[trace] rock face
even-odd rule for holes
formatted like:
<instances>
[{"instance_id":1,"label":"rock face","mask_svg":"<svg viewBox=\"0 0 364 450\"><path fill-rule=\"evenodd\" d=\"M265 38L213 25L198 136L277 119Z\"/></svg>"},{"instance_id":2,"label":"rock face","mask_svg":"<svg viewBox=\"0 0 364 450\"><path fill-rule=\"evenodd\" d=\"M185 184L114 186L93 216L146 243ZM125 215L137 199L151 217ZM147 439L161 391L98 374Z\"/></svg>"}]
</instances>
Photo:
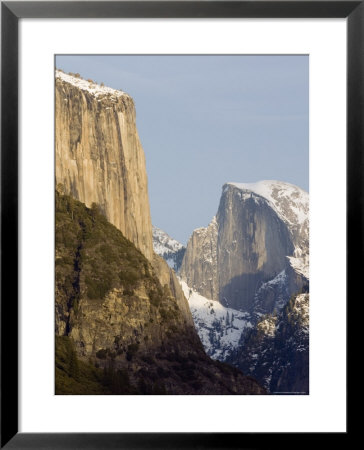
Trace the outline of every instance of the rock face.
<instances>
[{"instance_id":1,"label":"rock face","mask_svg":"<svg viewBox=\"0 0 364 450\"><path fill-rule=\"evenodd\" d=\"M291 294L296 293L304 285L308 283L308 194L297 187L286 183L273 181L265 181L255 184L245 184L229 183L224 186L217 215L207 228L195 230L188 243L181 269L181 276L188 285L206 297L220 302L225 306L249 313L267 313L281 308L288 300Z\"/></svg>"},{"instance_id":2,"label":"rock face","mask_svg":"<svg viewBox=\"0 0 364 450\"><path fill-rule=\"evenodd\" d=\"M119 229L150 260L153 254L151 224L144 153L136 130L134 101L126 93L97 85L90 81L56 71L56 109L56 183L63 185L65 192L89 206L94 202L99 205L109 221Z\"/></svg>"},{"instance_id":3,"label":"rock face","mask_svg":"<svg viewBox=\"0 0 364 450\"><path fill-rule=\"evenodd\" d=\"M171 293L176 300L178 306L183 315L184 321L193 328L194 324L190 310L181 286L178 280L174 271L168 266L163 258L156 254L153 255L152 265L158 279L162 286L166 286L170 289Z\"/></svg>"},{"instance_id":4,"label":"rock face","mask_svg":"<svg viewBox=\"0 0 364 450\"><path fill-rule=\"evenodd\" d=\"M293 296L288 303L278 315L268 315L261 318L253 329L248 330L239 346L227 359L231 363L242 369L244 373L249 374L254 377L272 393L309 394L309 293Z\"/></svg>"},{"instance_id":5,"label":"rock face","mask_svg":"<svg viewBox=\"0 0 364 450\"><path fill-rule=\"evenodd\" d=\"M218 225L215 216L207 228L199 228L193 231L192 235L188 242L180 270L181 278L185 281L187 285L195 290L208 299L219 300L218 267L217 247L218 233Z\"/></svg>"},{"instance_id":6,"label":"rock face","mask_svg":"<svg viewBox=\"0 0 364 450\"><path fill-rule=\"evenodd\" d=\"M188 304L174 272L161 257L153 253L152 236L144 156L135 127L135 111L132 99L124 93L96 85L92 82L57 72L56 81L56 249L55 313L56 351L56 393L62 394L265 394L265 390L251 377L245 377L240 370L210 359L205 352L196 331Z\"/></svg>"},{"instance_id":7,"label":"rock face","mask_svg":"<svg viewBox=\"0 0 364 450\"><path fill-rule=\"evenodd\" d=\"M55 342L59 345L74 343L75 352L69 351L62 357L62 347L57 348L56 392L60 394L83 394L107 392L113 394L265 394L264 390L252 378L244 376L239 370L210 359L204 351L193 324L186 300L173 272L159 256L155 255L153 266L123 234L106 220L99 208L88 209L85 205L68 196L56 193L56 334L63 336ZM92 386L92 391L87 391L87 386Z\"/></svg>"},{"instance_id":8,"label":"rock face","mask_svg":"<svg viewBox=\"0 0 364 450\"><path fill-rule=\"evenodd\" d=\"M255 378L272 393L308 393L308 361L309 243L308 194L296 186L276 181L264 181L254 184L228 183L224 187L216 217L207 228L195 230L188 243L181 269L182 284L187 283L186 295L189 300L195 324L207 352L211 355L234 365ZM244 323L235 320L235 327L231 328L231 320L215 313L222 307L234 311L234 315L243 314ZM209 303L214 310L213 319L206 313ZM208 298L197 303L198 293Z\"/></svg>"}]
</instances>

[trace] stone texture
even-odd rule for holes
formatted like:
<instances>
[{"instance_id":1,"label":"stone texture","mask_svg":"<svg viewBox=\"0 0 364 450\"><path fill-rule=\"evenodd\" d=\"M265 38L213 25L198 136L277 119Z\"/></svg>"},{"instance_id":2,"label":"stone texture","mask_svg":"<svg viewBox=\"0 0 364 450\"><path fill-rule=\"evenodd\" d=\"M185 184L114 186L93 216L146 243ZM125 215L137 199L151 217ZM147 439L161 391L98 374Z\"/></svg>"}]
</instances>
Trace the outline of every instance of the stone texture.
<instances>
[{"instance_id":1,"label":"stone texture","mask_svg":"<svg viewBox=\"0 0 364 450\"><path fill-rule=\"evenodd\" d=\"M59 72L56 78L56 297L56 333L70 339L79 359L110 372L113 379L123 370L127 375L133 392L143 394L264 394L265 390L250 377L245 377L239 370L210 359L205 353L195 329L187 301L174 273L163 259L153 253L151 225L144 155L136 130L134 105L132 99L124 93L100 86ZM100 208L93 207L92 203L98 204Z\"/></svg>"},{"instance_id":2,"label":"stone texture","mask_svg":"<svg viewBox=\"0 0 364 450\"><path fill-rule=\"evenodd\" d=\"M127 94L99 87L99 92L91 89L94 84L85 82L79 87L75 78L63 76L57 71L55 91L56 106L55 111L56 183L63 185L65 192L90 207L93 202L98 203L109 221L113 224L151 260L153 255L151 223L145 158L136 127L134 102Z\"/></svg>"},{"instance_id":3,"label":"stone texture","mask_svg":"<svg viewBox=\"0 0 364 450\"><path fill-rule=\"evenodd\" d=\"M152 263L104 217L100 211L87 209L84 204L56 192L56 332L68 337L74 345L77 358L92 367L103 368L98 379L100 383L108 372L113 393L164 394L265 394L264 390L252 378L244 376L239 370L210 359L206 354L194 327L188 306L174 273L161 257L155 255ZM78 381L82 380L82 372L74 375ZM70 392L76 394L88 392L77 390ZM58 377L58 387L65 386Z\"/></svg>"},{"instance_id":4,"label":"stone texture","mask_svg":"<svg viewBox=\"0 0 364 450\"><path fill-rule=\"evenodd\" d=\"M194 323L192 317L188 303L185 297L181 286L176 276L174 271L170 268L166 262L161 256L154 254L153 256L152 265L156 275L160 282L162 286L167 285L169 288L173 297L174 297L179 308L183 315L186 324L190 326L194 327Z\"/></svg>"},{"instance_id":5,"label":"stone texture","mask_svg":"<svg viewBox=\"0 0 364 450\"><path fill-rule=\"evenodd\" d=\"M270 194L275 197L270 201L253 191L230 184L224 185L217 214L208 227L195 230L188 243L181 268L181 277L191 287L206 297L220 302L225 306L251 313L261 313L272 312L276 308L281 309L288 300L291 294L298 292L309 283L305 275L308 270L308 201L298 206L291 200L301 194L299 188L294 189L289 185L288 194L285 190L283 195L278 183L270 187ZM303 265L300 272L293 266Z\"/></svg>"},{"instance_id":6,"label":"stone texture","mask_svg":"<svg viewBox=\"0 0 364 450\"><path fill-rule=\"evenodd\" d=\"M186 281L187 285L194 289L207 298L217 300L219 296L217 273L217 241L218 231L216 219L215 217L208 227L196 229L189 240L187 246L180 270L181 277Z\"/></svg>"},{"instance_id":7,"label":"stone texture","mask_svg":"<svg viewBox=\"0 0 364 450\"><path fill-rule=\"evenodd\" d=\"M293 253L294 247L287 228L278 217L276 213L264 200L252 195L246 198L241 191L233 186L224 189L217 216L218 226L218 239L217 250L218 270L219 300L227 306L237 309L249 311L258 285L262 281L270 280L283 270L286 264L286 256Z\"/></svg>"},{"instance_id":8,"label":"stone texture","mask_svg":"<svg viewBox=\"0 0 364 450\"><path fill-rule=\"evenodd\" d=\"M230 355L228 361L238 367L246 374L253 376L271 393L309 394L309 294L305 293L293 297L278 315L266 315L258 321L255 328L248 331L237 350Z\"/></svg>"}]
</instances>

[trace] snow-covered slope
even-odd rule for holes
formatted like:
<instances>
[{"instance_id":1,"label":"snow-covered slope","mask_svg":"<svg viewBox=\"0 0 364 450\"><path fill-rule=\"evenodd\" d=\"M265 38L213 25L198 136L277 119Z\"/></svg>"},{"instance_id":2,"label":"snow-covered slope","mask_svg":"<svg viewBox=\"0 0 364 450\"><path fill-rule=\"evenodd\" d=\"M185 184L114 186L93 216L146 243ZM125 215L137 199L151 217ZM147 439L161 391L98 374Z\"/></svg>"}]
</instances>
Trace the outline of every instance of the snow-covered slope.
<instances>
[{"instance_id":1,"label":"snow-covered slope","mask_svg":"<svg viewBox=\"0 0 364 450\"><path fill-rule=\"evenodd\" d=\"M189 287L184 281L180 280L183 291L188 301L196 329L207 354L214 359L224 361L228 354L237 348L243 332L246 329L252 327L249 314L225 307L217 301L207 299Z\"/></svg>"},{"instance_id":2,"label":"snow-covered slope","mask_svg":"<svg viewBox=\"0 0 364 450\"><path fill-rule=\"evenodd\" d=\"M181 264L185 251L185 247L180 243L174 239L170 237L167 233L153 225L152 229L153 239L153 248L155 253L156 253L165 259L169 266L177 272Z\"/></svg>"}]
</instances>

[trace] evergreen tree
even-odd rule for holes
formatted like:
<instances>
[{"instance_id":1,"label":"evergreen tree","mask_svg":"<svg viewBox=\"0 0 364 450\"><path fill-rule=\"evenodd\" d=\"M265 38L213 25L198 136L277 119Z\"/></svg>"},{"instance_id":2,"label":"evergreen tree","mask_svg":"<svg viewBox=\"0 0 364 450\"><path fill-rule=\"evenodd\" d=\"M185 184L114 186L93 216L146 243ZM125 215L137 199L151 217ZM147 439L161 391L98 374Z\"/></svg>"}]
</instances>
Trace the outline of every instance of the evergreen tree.
<instances>
[{"instance_id":1,"label":"evergreen tree","mask_svg":"<svg viewBox=\"0 0 364 450\"><path fill-rule=\"evenodd\" d=\"M75 349L71 349L69 357L69 372L72 377L77 380L79 376L79 366L77 356L75 351L73 350Z\"/></svg>"}]
</instances>

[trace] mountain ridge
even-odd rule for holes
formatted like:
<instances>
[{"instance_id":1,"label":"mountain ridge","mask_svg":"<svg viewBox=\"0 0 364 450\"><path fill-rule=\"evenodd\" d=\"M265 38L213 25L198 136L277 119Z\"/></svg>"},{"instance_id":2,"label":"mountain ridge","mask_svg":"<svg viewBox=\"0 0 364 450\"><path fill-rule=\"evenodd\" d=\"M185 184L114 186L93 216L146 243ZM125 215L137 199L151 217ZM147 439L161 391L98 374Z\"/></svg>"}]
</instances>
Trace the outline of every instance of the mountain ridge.
<instances>
[{"instance_id":1,"label":"mountain ridge","mask_svg":"<svg viewBox=\"0 0 364 450\"><path fill-rule=\"evenodd\" d=\"M308 220L308 193L289 183L265 180L254 184L234 183L224 183L217 215L213 218L208 227L195 229L188 242L181 268L181 276L189 286L207 298L219 301L227 306L244 311L248 310L253 301L257 284L267 283L284 270L289 276L294 270L295 274L291 279L302 277L302 282L297 280L298 291L308 279L309 251L308 246L309 225ZM233 292L239 292L250 298L249 302L239 307L239 300ZM240 288L234 284L234 277L238 281L243 275L246 280ZM291 286L287 300L295 287ZM258 277L253 274L261 272ZM277 206L278 201L283 204Z\"/></svg>"},{"instance_id":2,"label":"mountain ridge","mask_svg":"<svg viewBox=\"0 0 364 450\"><path fill-rule=\"evenodd\" d=\"M172 238L164 231L157 227L153 225L152 227L153 243L153 248L154 252L163 258L167 263L176 273L179 271L186 248L179 242L173 238Z\"/></svg>"}]
</instances>

